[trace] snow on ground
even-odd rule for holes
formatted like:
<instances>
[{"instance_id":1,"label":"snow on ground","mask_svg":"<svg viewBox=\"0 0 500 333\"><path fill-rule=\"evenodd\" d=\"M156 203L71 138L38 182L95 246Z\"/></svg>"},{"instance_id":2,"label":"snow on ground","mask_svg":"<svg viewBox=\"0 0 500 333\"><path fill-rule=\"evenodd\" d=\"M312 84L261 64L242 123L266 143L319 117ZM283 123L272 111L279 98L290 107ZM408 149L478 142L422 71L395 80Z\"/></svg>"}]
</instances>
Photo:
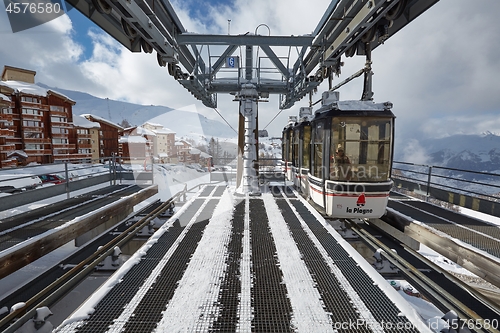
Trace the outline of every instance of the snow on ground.
<instances>
[{"instance_id":1,"label":"snow on ground","mask_svg":"<svg viewBox=\"0 0 500 333\"><path fill-rule=\"evenodd\" d=\"M468 276L477 277L477 276L468 270L462 267L451 260L441 255L423 244L420 244L420 248L418 252L432 262L443 269L449 272Z\"/></svg>"},{"instance_id":2,"label":"snow on ground","mask_svg":"<svg viewBox=\"0 0 500 333\"><path fill-rule=\"evenodd\" d=\"M137 211L158 199L164 201L185 188L190 189L199 184L210 182L210 177L208 172L200 173L195 170L182 165L164 165L159 164L155 165L154 178L155 184L157 184L159 193L134 207L134 211ZM42 272L56 263L72 254L77 248L74 244L73 240L39 259L0 280L0 299L6 294L30 281ZM15 215L66 199L67 195L63 194L0 212L0 223L3 218ZM39 166L23 169L16 169L4 170L8 175L24 174L30 174L34 175L43 174L51 174L60 173L64 174L64 165L52 165L48 166ZM91 173L108 172L110 171L102 165L96 164L82 170L82 164L68 165L70 177L75 178L84 177ZM80 190L71 192L70 196L73 197L109 186L109 181L105 183ZM133 166L138 171L143 169L142 165ZM188 199L194 193L189 193L186 198ZM123 183L134 183L131 181L123 181ZM194 192L198 191L197 187ZM163 167L166 166L169 170Z\"/></svg>"},{"instance_id":3,"label":"snow on ground","mask_svg":"<svg viewBox=\"0 0 500 333\"><path fill-rule=\"evenodd\" d=\"M165 201L183 189L191 189L201 184L210 183L210 174L206 172L201 172L183 165L163 164L154 164L154 183L158 185L159 193L136 207L136 211L151 202L158 199ZM39 272L48 267L54 262L66 257L76 249L71 242L61 248L29 265L15 273L1 280L0 295L10 291L15 285L19 285L19 281L26 282ZM437 332L443 324L439 319L443 314L432 304L420 298L406 294L402 289L397 292L427 321L430 328ZM439 266L452 273L475 276L470 272L421 244L420 253ZM66 195L61 195L0 213L0 219L9 216L55 202L66 199ZM70 166L70 177L75 178L84 177L91 173L100 172L110 172L103 165L97 165L88 169L78 170L82 165ZM52 165L27 169L32 174L57 173L64 174L64 165L56 167ZM462 213L496 224L500 225L500 219L467 209L461 208ZM108 182L85 190L75 191L70 195L75 196L107 186ZM266 142L265 149L275 154L280 151ZM188 196L188 200L199 188L195 188ZM9 170L8 174L16 174L15 170ZM401 286L408 282L401 281ZM142 166L133 167L139 170ZM21 173L26 174L26 170L20 171ZM176 209L179 214L182 209Z\"/></svg>"}]
</instances>

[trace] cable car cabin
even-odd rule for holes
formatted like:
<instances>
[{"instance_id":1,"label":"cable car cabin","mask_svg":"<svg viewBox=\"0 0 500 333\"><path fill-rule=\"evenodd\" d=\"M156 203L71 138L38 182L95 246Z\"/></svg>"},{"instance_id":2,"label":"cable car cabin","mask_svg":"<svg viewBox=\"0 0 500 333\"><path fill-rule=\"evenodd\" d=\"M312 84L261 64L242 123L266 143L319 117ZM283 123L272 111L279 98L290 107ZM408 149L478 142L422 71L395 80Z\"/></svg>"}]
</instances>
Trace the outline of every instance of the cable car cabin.
<instances>
[{"instance_id":1,"label":"cable car cabin","mask_svg":"<svg viewBox=\"0 0 500 333\"><path fill-rule=\"evenodd\" d=\"M299 120L293 128L293 134L291 143L292 157L292 176L295 188L307 198L309 195L309 184L307 179L310 168L310 153L311 131L312 107L301 107L299 113Z\"/></svg>"},{"instance_id":2,"label":"cable car cabin","mask_svg":"<svg viewBox=\"0 0 500 333\"><path fill-rule=\"evenodd\" d=\"M292 172L292 163L293 159L291 142L293 141L293 128L297 120L297 116L289 116L289 120L288 123L283 130L282 135L282 154L283 164L285 167L285 175L288 180L292 181L295 176Z\"/></svg>"},{"instance_id":3,"label":"cable car cabin","mask_svg":"<svg viewBox=\"0 0 500 333\"><path fill-rule=\"evenodd\" d=\"M395 117L391 111L392 104L388 102L376 104L371 101L335 101L327 105L323 99L323 106L315 112L315 116L311 123L312 130L311 145L311 167L308 177L311 199L318 205L325 209L327 215L338 218L378 218L385 214L389 193L393 183L390 179L393 153L394 121Z\"/></svg>"}]
</instances>

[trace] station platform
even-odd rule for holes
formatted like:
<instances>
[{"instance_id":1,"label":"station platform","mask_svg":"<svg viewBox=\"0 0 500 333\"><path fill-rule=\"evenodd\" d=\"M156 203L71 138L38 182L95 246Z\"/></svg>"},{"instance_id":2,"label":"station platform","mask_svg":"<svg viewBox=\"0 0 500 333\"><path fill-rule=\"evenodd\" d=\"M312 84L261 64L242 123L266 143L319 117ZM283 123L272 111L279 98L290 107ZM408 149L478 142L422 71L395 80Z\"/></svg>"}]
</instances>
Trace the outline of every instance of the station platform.
<instances>
[{"instance_id":1,"label":"station platform","mask_svg":"<svg viewBox=\"0 0 500 333\"><path fill-rule=\"evenodd\" d=\"M416 312L390 284L302 198L294 192L281 187L264 188L261 196L240 196L229 187L209 185L203 188L167 222L77 310L57 328L55 332L335 332L426 332L431 331Z\"/></svg>"}]
</instances>

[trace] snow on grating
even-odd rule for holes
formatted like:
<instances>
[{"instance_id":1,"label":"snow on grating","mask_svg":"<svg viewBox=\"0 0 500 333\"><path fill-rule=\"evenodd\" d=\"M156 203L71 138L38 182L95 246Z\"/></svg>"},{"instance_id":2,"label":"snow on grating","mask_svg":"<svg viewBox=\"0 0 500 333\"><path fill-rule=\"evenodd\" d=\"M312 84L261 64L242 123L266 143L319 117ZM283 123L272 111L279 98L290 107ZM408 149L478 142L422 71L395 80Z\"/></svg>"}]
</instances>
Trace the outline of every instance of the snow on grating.
<instances>
[{"instance_id":1,"label":"snow on grating","mask_svg":"<svg viewBox=\"0 0 500 333\"><path fill-rule=\"evenodd\" d=\"M321 300L321 296L315 287L315 283L308 270L294 241L291 236L286 224L273 197L269 192L262 195L262 196L269 218L269 224L276 246L280 267L283 273L283 279L287 287L288 295L293 309L292 324L300 332L334 332L331 319L324 310L324 305Z\"/></svg>"}]
</instances>

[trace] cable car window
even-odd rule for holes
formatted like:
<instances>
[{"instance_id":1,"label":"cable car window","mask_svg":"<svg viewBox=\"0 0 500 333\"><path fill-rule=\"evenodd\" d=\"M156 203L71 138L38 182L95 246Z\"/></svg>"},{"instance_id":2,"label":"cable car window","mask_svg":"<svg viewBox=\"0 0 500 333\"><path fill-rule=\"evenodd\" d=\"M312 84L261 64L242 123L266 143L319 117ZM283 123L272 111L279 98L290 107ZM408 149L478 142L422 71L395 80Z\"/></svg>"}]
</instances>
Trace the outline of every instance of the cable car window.
<instances>
[{"instance_id":1,"label":"cable car window","mask_svg":"<svg viewBox=\"0 0 500 333\"><path fill-rule=\"evenodd\" d=\"M298 128L294 130L293 137L293 145L292 143L293 151L293 165L296 167L300 166L299 165L299 130Z\"/></svg>"},{"instance_id":2,"label":"cable car window","mask_svg":"<svg viewBox=\"0 0 500 333\"><path fill-rule=\"evenodd\" d=\"M322 169L323 171L323 148L324 128L324 124L322 121L315 124L313 138L314 142L313 143L313 160L312 173L314 177L322 178L323 176Z\"/></svg>"},{"instance_id":3,"label":"cable car window","mask_svg":"<svg viewBox=\"0 0 500 333\"><path fill-rule=\"evenodd\" d=\"M330 180L336 180L370 182L384 181L389 179L389 175L391 148L392 118L364 117L350 117L340 118L332 118L332 122L330 158L332 162L330 168Z\"/></svg>"},{"instance_id":4,"label":"cable car window","mask_svg":"<svg viewBox=\"0 0 500 333\"><path fill-rule=\"evenodd\" d=\"M303 140L302 145L303 143L302 160L302 167L308 169L310 166L310 154L311 134L311 126L306 124L303 128Z\"/></svg>"}]
</instances>

